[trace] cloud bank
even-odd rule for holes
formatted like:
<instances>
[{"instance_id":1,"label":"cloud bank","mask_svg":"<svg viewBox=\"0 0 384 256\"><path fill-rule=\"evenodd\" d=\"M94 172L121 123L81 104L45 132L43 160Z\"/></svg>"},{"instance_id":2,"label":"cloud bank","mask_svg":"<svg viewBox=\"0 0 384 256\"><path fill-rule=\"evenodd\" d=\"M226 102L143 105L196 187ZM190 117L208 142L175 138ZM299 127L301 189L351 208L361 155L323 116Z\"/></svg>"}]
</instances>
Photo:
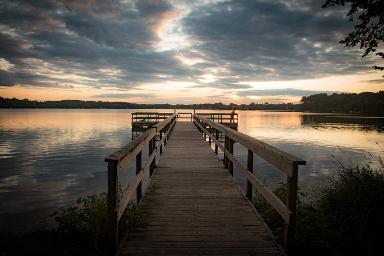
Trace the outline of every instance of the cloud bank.
<instances>
[{"instance_id":1,"label":"cloud bank","mask_svg":"<svg viewBox=\"0 0 384 256\"><path fill-rule=\"evenodd\" d=\"M322 9L319 1L299 0L295 1L237 0L228 1L212 0L186 1L146 0L141 1L49 0L30 1L24 0L0 1L0 87L26 86L30 87L87 88L94 91L95 97L146 97L145 93L139 91L151 86L152 90L178 90L168 84L189 83L190 92L197 94L204 88L208 90L206 96L210 97L215 90L230 90L239 97L247 95L256 88L241 83L245 81L266 81L307 79L335 75L367 72L374 63L370 58L362 60L357 49L339 47L337 43L353 26L345 19L345 9ZM262 91L262 95L300 95L305 93L298 91L272 88ZM111 93L97 92L98 89L116 90ZM120 90L128 91L121 95Z\"/></svg>"}]
</instances>

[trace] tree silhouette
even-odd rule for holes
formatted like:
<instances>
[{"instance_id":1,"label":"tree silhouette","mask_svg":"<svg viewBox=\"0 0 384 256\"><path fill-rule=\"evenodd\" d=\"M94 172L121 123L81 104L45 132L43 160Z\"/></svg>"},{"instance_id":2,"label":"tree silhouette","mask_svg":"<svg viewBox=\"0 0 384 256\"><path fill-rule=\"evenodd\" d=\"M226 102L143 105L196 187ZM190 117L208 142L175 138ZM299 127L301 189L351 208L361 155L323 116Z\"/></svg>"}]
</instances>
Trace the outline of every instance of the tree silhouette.
<instances>
[{"instance_id":1,"label":"tree silhouette","mask_svg":"<svg viewBox=\"0 0 384 256\"><path fill-rule=\"evenodd\" d=\"M348 47L353 47L359 44L360 49L364 49L364 53L362 57L364 57L371 53L376 52L376 55L384 60L384 53L378 44L384 42L384 0L327 0L322 7L324 8L332 6L344 6L349 4L350 8L347 14L350 21L354 21L357 18L360 22L354 26L354 31L350 32L346 38L338 43L340 43ZM372 67L377 70L384 71L384 66L375 66ZM379 48L379 51L375 51Z\"/></svg>"}]
</instances>

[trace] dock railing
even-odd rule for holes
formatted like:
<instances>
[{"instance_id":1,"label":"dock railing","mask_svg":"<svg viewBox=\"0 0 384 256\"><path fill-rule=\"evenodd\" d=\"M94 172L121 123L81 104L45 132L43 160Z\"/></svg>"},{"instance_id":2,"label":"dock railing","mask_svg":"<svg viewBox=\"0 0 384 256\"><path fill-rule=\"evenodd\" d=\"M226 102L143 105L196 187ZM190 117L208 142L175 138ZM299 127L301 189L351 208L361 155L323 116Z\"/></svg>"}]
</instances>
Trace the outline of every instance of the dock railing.
<instances>
[{"instance_id":1,"label":"dock railing","mask_svg":"<svg viewBox=\"0 0 384 256\"><path fill-rule=\"evenodd\" d=\"M136 202L138 203L141 199L143 192L142 181L145 176L151 177L156 164L156 156L158 151L161 155L176 122L177 114L171 114L164 120L154 125L130 142L124 147L104 159L108 164L108 238L110 243L111 251L115 252L118 247L118 228L119 222L125 211L125 210L136 194ZM122 192L121 197L119 194L119 173L127 167L129 163L134 158L136 162L136 174L129 184L126 190ZM145 163L142 162L142 151L147 144L148 146L148 157ZM155 141L157 137L159 141Z\"/></svg>"},{"instance_id":2,"label":"dock railing","mask_svg":"<svg viewBox=\"0 0 384 256\"><path fill-rule=\"evenodd\" d=\"M223 113L217 112L219 113L197 113L195 114L206 118L214 122L222 124L225 123L238 123L238 113Z\"/></svg>"},{"instance_id":3,"label":"dock railing","mask_svg":"<svg viewBox=\"0 0 384 256\"><path fill-rule=\"evenodd\" d=\"M171 113L153 112L133 112L132 114L131 112L133 122L145 121L152 122L157 122L155 123L162 121L166 119L170 116L174 114L175 113Z\"/></svg>"},{"instance_id":4,"label":"dock railing","mask_svg":"<svg viewBox=\"0 0 384 256\"><path fill-rule=\"evenodd\" d=\"M281 150L240 132L234 130L212 120L200 114L193 114L193 121L199 130L203 133L205 138L208 136L209 144L213 141L215 145L215 153L218 154L218 147L222 150L224 154L223 161L226 169L228 169L230 174L233 175L233 167L234 165L243 173L247 180L246 193L247 198L252 202L253 190L253 186L260 195L277 211L284 221L284 247L288 252L294 240L296 217L297 191L298 165L306 165L306 162ZM288 187L287 202L285 203L278 197L253 174L254 167L253 162L254 153L259 156L288 176L287 177L287 183ZM247 167L236 158L233 153L233 145L236 142L248 149L247 162ZM219 140L220 134L224 135L224 146Z\"/></svg>"},{"instance_id":5,"label":"dock railing","mask_svg":"<svg viewBox=\"0 0 384 256\"><path fill-rule=\"evenodd\" d=\"M180 120L184 120L184 121L188 120L188 121L192 122L192 117L193 113L189 112L178 112L177 114L177 118L178 122Z\"/></svg>"},{"instance_id":6,"label":"dock railing","mask_svg":"<svg viewBox=\"0 0 384 256\"><path fill-rule=\"evenodd\" d=\"M134 139L149 128L162 121L166 119L170 116L174 114L175 113L168 113L170 112L165 113L157 112L133 112L135 113L131 113L132 127L132 140Z\"/></svg>"}]
</instances>

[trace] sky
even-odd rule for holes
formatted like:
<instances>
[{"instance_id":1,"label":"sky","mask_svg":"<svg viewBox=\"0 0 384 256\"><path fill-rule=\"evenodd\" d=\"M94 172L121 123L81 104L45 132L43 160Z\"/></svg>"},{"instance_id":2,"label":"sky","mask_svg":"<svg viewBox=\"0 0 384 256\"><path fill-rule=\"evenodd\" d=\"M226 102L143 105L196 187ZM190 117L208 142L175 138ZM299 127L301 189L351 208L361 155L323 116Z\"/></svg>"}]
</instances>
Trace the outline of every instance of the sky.
<instances>
[{"instance_id":1,"label":"sky","mask_svg":"<svg viewBox=\"0 0 384 256\"><path fill-rule=\"evenodd\" d=\"M384 90L384 80L381 73L370 68L378 62L374 56L361 57L362 51L357 48L347 48L337 43L353 30L353 24L346 19L347 7L321 8L323 1L317 0L168 0L113 0L109 1L93 0L41 0L37 1L21 0L0 1L0 96L44 100L55 100L70 99L104 101L120 101L142 103L238 103L298 103L303 96L319 93L377 91Z\"/></svg>"}]
</instances>

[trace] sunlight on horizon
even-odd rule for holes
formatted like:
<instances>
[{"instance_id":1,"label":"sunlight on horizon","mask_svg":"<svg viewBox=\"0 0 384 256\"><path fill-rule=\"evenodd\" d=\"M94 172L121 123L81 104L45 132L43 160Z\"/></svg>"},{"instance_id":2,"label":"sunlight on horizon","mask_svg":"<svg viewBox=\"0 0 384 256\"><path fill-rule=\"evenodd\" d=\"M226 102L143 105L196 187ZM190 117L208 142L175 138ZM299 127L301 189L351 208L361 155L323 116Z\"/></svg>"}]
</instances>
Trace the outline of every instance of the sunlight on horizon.
<instances>
[{"instance_id":1,"label":"sunlight on horizon","mask_svg":"<svg viewBox=\"0 0 384 256\"><path fill-rule=\"evenodd\" d=\"M216 102L246 104L253 102L288 103L298 103L302 96L288 95L263 95L263 90L280 89L278 90L291 89L310 90L314 93L320 88L319 93L325 91L341 93L358 93L366 91L377 92L384 89L384 85L380 81L376 83L368 82L377 77L377 73L371 72L367 74L362 74L335 76L314 79L283 81L266 81L262 82L244 81L237 83L241 85L250 85L251 89L215 89L198 85L215 82L215 75L206 73L199 79L194 82L190 81L168 81L161 83L141 83L138 89L126 90L121 90L121 88L112 88L104 87L98 88L81 84L78 79L78 76L74 76L76 81L75 86L64 85L58 88L53 88L17 85L12 87L0 87L0 96L8 98L16 97L21 99L25 98L42 101L47 100L63 100L68 99L81 100L129 102L138 103L171 103L175 104L184 103L212 103ZM106 68L99 71L113 75L119 73L119 71ZM147 96L137 96L127 97L125 93L140 93ZM114 93L114 97L96 97L94 96L110 93ZM238 96L237 92L246 92L250 90L250 94L246 96ZM185 98L188 98L188 102L184 102ZM257 95L258 89L261 95ZM119 93L122 97L118 97Z\"/></svg>"}]
</instances>

